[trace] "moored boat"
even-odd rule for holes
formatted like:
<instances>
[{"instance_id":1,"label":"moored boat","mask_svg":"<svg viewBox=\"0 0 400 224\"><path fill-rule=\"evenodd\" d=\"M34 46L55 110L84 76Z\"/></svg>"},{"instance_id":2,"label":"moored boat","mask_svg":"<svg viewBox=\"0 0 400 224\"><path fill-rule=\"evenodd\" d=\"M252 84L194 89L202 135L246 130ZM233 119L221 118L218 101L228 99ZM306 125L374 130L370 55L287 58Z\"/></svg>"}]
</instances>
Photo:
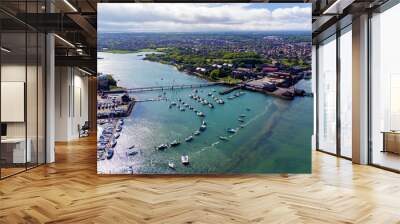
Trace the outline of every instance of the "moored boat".
<instances>
[{"instance_id":1,"label":"moored boat","mask_svg":"<svg viewBox=\"0 0 400 224\"><path fill-rule=\"evenodd\" d=\"M189 142L193 140L193 136L191 135L186 138L185 139L186 142Z\"/></svg>"},{"instance_id":2,"label":"moored boat","mask_svg":"<svg viewBox=\"0 0 400 224\"><path fill-rule=\"evenodd\" d=\"M172 169L175 169L175 164L171 161L168 162L168 167Z\"/></svg>"},{"instance_id":3,"label":"moored boat","mask_svg":"<svg viewBox=\"0 0 400 224\"><path fill-rule=\"evenodd\" d=\"M204 131L205 130L207 126L203 124L204 125L201 125L199 130L202 131Z\"/></svg>"},{"instance_id":4,"label":"moored boat","mask_svg":"<svg viewBox=\"0 0 400 224\"><path fill-rule=\"evenodd\" d=\"M189 163L189 156L187 155L182 155L181 157L181 161L183 165L188 165Z\"/></svg>"},{"instance_id":5,"label":"moored boat","mask_svg":"<svg viewBox=\"0 0 400 224\"><path fill-rule=\"evenodd\" d=\"M226 141L228 141L228 138L224 136L219 136L219 139Z\"/></svg>"},{"instance_id":6,"label":"moored boat","mask_svg":"<svg viewBox=\"0 0 400 224\"><path fill-rule=\"evenodd\" d=\"M114 149L110 148L107 150L107 159L111 159L113 157L114 153Z\"/></svg>"},{"instance_id":7,"label":"moored boat","mask_svg":"<svg viewBox=\"0 0 400 224\"><path fill-rule=\"evenodd\" d=\"M181 143L179 141L175 140L174 141L170 143L171 147L174 147L179 145Z\"/></svg>"},{"instance_id":8,"label":"moored boat","mask_svg":"<svg viewBox=\"0 0 400 224\"><path fill-rule=\"evenodd\" d=\"M202 117L206 116L203 114L205 113L200 112L197 112L197 116Z\"/></svg>"},{"instance_id":9,"label":"moored boat","mask_svg":"<svg viewBox=\"0 0 400 224\"><path fill-rule=\"evenodd\" d=\"M237 130L232 128L228 128L227 131L229 133L236 133L237 131Z\"/></svg>"},{"instance_id":10,"label":"moored boat","mask_svg":"<svg viewBox=\"0 0 400 224\"><path fill-rule=\"evenodd\" d=\"M167 144L162 144L156 147L157 150L163 150L169 147L168 146Z\"/></svg>"},{"instance_id":11,"label":"moored boat","mask_svg":"<svg viewBox=\"0 0 400 224\"><path fill-rule=\"evenodd\" d=\"M196 135L200 135L200 131L197 130L192 134Z\"/></svg>"}]
</instances>

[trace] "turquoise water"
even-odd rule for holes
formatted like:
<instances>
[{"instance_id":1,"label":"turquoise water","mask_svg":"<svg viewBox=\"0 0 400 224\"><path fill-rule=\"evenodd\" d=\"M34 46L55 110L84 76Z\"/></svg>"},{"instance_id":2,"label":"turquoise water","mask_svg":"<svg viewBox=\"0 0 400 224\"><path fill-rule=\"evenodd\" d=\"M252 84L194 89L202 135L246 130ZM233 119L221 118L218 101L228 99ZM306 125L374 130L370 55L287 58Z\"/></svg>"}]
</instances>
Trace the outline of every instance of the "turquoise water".
<instances>
[{"instance_id":1,"label":"turquoise water","mask_svg":"<svg viewBox=\"0 0 400 224\"><path fill-rule=\"evenodd\" d=\"M198 95L214 103L215 108L211 109L188 97L194 91L190 89L166 91L166 98L175 101L179 98L206 114L207 129L188 143L183 140L200 127L202 119L187 107L185 112L180 111L175 107L169 108L170 101L142 102L136 104L130 117L126 118L124 127L115 150L115 156L110 160L98 161L98 173L135 173L139 174L158 173L196 174L217 173L307 173L311 171L311 144L313 108L313 97L297 98L291 102L259 93L246 91L244 95L231 100L226 99L235 92L222 96L217 93L226 87L220 86L213 86L199 89ZM98 52L98 57L105 58L98 60L98 71L113 74L119 85L127 88L164 85L203 83L208 82L178 71L172 66L142 60L144 53L120 54L102 53ZM132 94L137 99L144 99L155 98L164 93L159 90ZM162 151L155 150L155 146L165 143L170 143L176 139L182 141L179 146ZM126 155L127 148L134 144L140 153L130 159ZM222 105L216 103L207 95L210 91L219 98L223 98L226 103ZM181 165L180 158L184 153L190 156L190 166ZM241 114L245 114L244 128L240 128L238 119ZM303 80L299 85L307 89L311 89L311 82ZM176 166L176 171L168 168L168 161L173 161ZM229 128L238 128L238 133L230 134L225 130ZM220 140L218 136L227 136L229 140L225 141ZM246 108L252 109L247 112Z\"/></svg>"}]
</instances>

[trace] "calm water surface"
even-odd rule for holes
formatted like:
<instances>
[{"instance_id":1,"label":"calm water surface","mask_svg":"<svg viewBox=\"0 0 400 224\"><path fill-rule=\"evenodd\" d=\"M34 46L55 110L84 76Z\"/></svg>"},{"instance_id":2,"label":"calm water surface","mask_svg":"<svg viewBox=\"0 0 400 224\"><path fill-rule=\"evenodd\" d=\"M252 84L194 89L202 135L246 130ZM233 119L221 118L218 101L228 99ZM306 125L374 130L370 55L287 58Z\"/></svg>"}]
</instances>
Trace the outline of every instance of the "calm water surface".
<instances>
[{"instance_id":1,"label":"calm water surface","mask_svg":"<svg viewBox=\"0 0 400 224\"><path fill-rule=\"evenodd\" d=\"M125 124L117 144L114 157L110 160L98 161L98 173L109 173L146 173L299 173L310 172L311 166L311 144L313 108L313 97L296 98L292 102L254 92L244 91L247 93L232 100L227 99L231 94L221 96L217 93L226 87L220 86L214 86L199 89L198 95L214 103L215 108L211 109L189 98L192 89L166 91L166 98L175 101L179 98L206 114L207 129L188 143L183 140L200 127L202 119L189 109L184 112L179 111L176 107L169 108L170 101L144 102L136 104L130 117L125 118ZM119 54L103 53L99 52L98 71L113 74L119 85L129 88L162 85L204 83L208 82L178 71L173 66L142 60L145 53ZM155 150L155 146L165 143L169 143L176 139L180 140L182 145L162 151ZM147 99L154 98L163 93L159 91L132 94L137 99ZM226 132L227 128L238 128L241 123L237 120L241 114L245 114L244 128L240 128L238 132L232 135ZM126 155L127 148L134 144L140 153L130 159ZM210 92L225 100L225 105L218 105L206 94ZM183 153L189 155L191 164L186 167L180 164L180 157ZM311 90L311 82L303 80L298 85L305 89ZM176 163L176 170L168 169L168 160ZM229 136L229 141L221 141L218 136ZM252 109L247 112L246 108Z\"/></svg>"}]
</instances>

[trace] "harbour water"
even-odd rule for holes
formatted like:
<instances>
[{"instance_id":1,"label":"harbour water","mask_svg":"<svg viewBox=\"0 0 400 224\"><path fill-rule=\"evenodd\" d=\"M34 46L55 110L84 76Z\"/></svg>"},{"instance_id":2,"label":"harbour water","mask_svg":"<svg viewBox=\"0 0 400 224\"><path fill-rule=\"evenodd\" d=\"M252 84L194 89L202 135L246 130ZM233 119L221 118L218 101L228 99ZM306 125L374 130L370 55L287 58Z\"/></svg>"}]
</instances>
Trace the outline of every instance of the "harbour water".
<instances>
[{"instance_id":1,"label":"harbour water","mask_svg":"<svg viewBox=\"0 0 400 224\"><path fill-rule=\"evenodd\" d=\"M311 140L313 121L313 97L298 97L291 101L284 100L269 96L260 93L247 91L241 96L231 100L227 98L238 91L222 96L217 93L227 87L221 86L199 88L197 94L213 103L216 108L212 109L188 97L194 89L170 90L165 91L165 95L170 101L160 101L136 103L130 116L124 119L125 123L117 144L113 158L109 160L99 160L97 169L99 173L124 174L132 173L139 174L163 174L174 173L178 174L237 173L306 173L311 172ZM109 73L118 81L118 85L128 88L151 86L208 83L206 81L179 71L173 66L142 60L146 53L116 54L99 52L97 56L104 59L98 59L98 72ZM178 97L206 115L204 119L207 123L207 129L197 136L192 135L201 125L202 119L191 110L181 111L176 107L169 108L171 101L177 102ZM164 92L158 91L148 91L131 95L137 99L145 99L156 98L160 95L164 96ZM170 143L174 140L179 140L182 144L159 152L155 147L164 143ZM224 105L217 104L208 96L209 92L226 101ZM180 161L183 154L189 155L190 161L190 166L183 166ZM304 89L311 89L311 80L302 80L299 84ZM133 145L138 152L135 156L127 157L127 149ZM176 166L175 171L167 166L170 161L174 162ZM239 130L234 134L226 132L229 127ZM185 142L185 138L191 135L195 136L191 142ZM245 115L243 124L238 121L239 115ZM220 140L219 136L228 136L228 141Z\"/></svg>"}]
</instances>

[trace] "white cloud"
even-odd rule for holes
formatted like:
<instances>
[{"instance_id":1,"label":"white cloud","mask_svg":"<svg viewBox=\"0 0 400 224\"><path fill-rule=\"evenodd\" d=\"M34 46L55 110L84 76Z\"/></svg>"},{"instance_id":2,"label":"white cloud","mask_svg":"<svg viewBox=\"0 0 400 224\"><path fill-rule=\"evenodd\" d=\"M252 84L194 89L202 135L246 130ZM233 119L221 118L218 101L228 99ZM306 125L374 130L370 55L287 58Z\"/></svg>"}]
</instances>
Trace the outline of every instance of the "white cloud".
<instances>
[{"instance_id":1,"label":"white cloud","mask_svg":"<svg viewBox=\"0 0 400 224\"><path fill-rule=\"evenodd\" d=\"M130 3L110 4L104 3L98 5L98 30L101 32L184 32L207 31L258 31L281 30L311 30L311 8L309 4L300 5L294 3L293 6L271 9L268 4L257 3L251 4L217 4L175 3L171 4L161 3Z\"/></svg>"}]
</instances>

